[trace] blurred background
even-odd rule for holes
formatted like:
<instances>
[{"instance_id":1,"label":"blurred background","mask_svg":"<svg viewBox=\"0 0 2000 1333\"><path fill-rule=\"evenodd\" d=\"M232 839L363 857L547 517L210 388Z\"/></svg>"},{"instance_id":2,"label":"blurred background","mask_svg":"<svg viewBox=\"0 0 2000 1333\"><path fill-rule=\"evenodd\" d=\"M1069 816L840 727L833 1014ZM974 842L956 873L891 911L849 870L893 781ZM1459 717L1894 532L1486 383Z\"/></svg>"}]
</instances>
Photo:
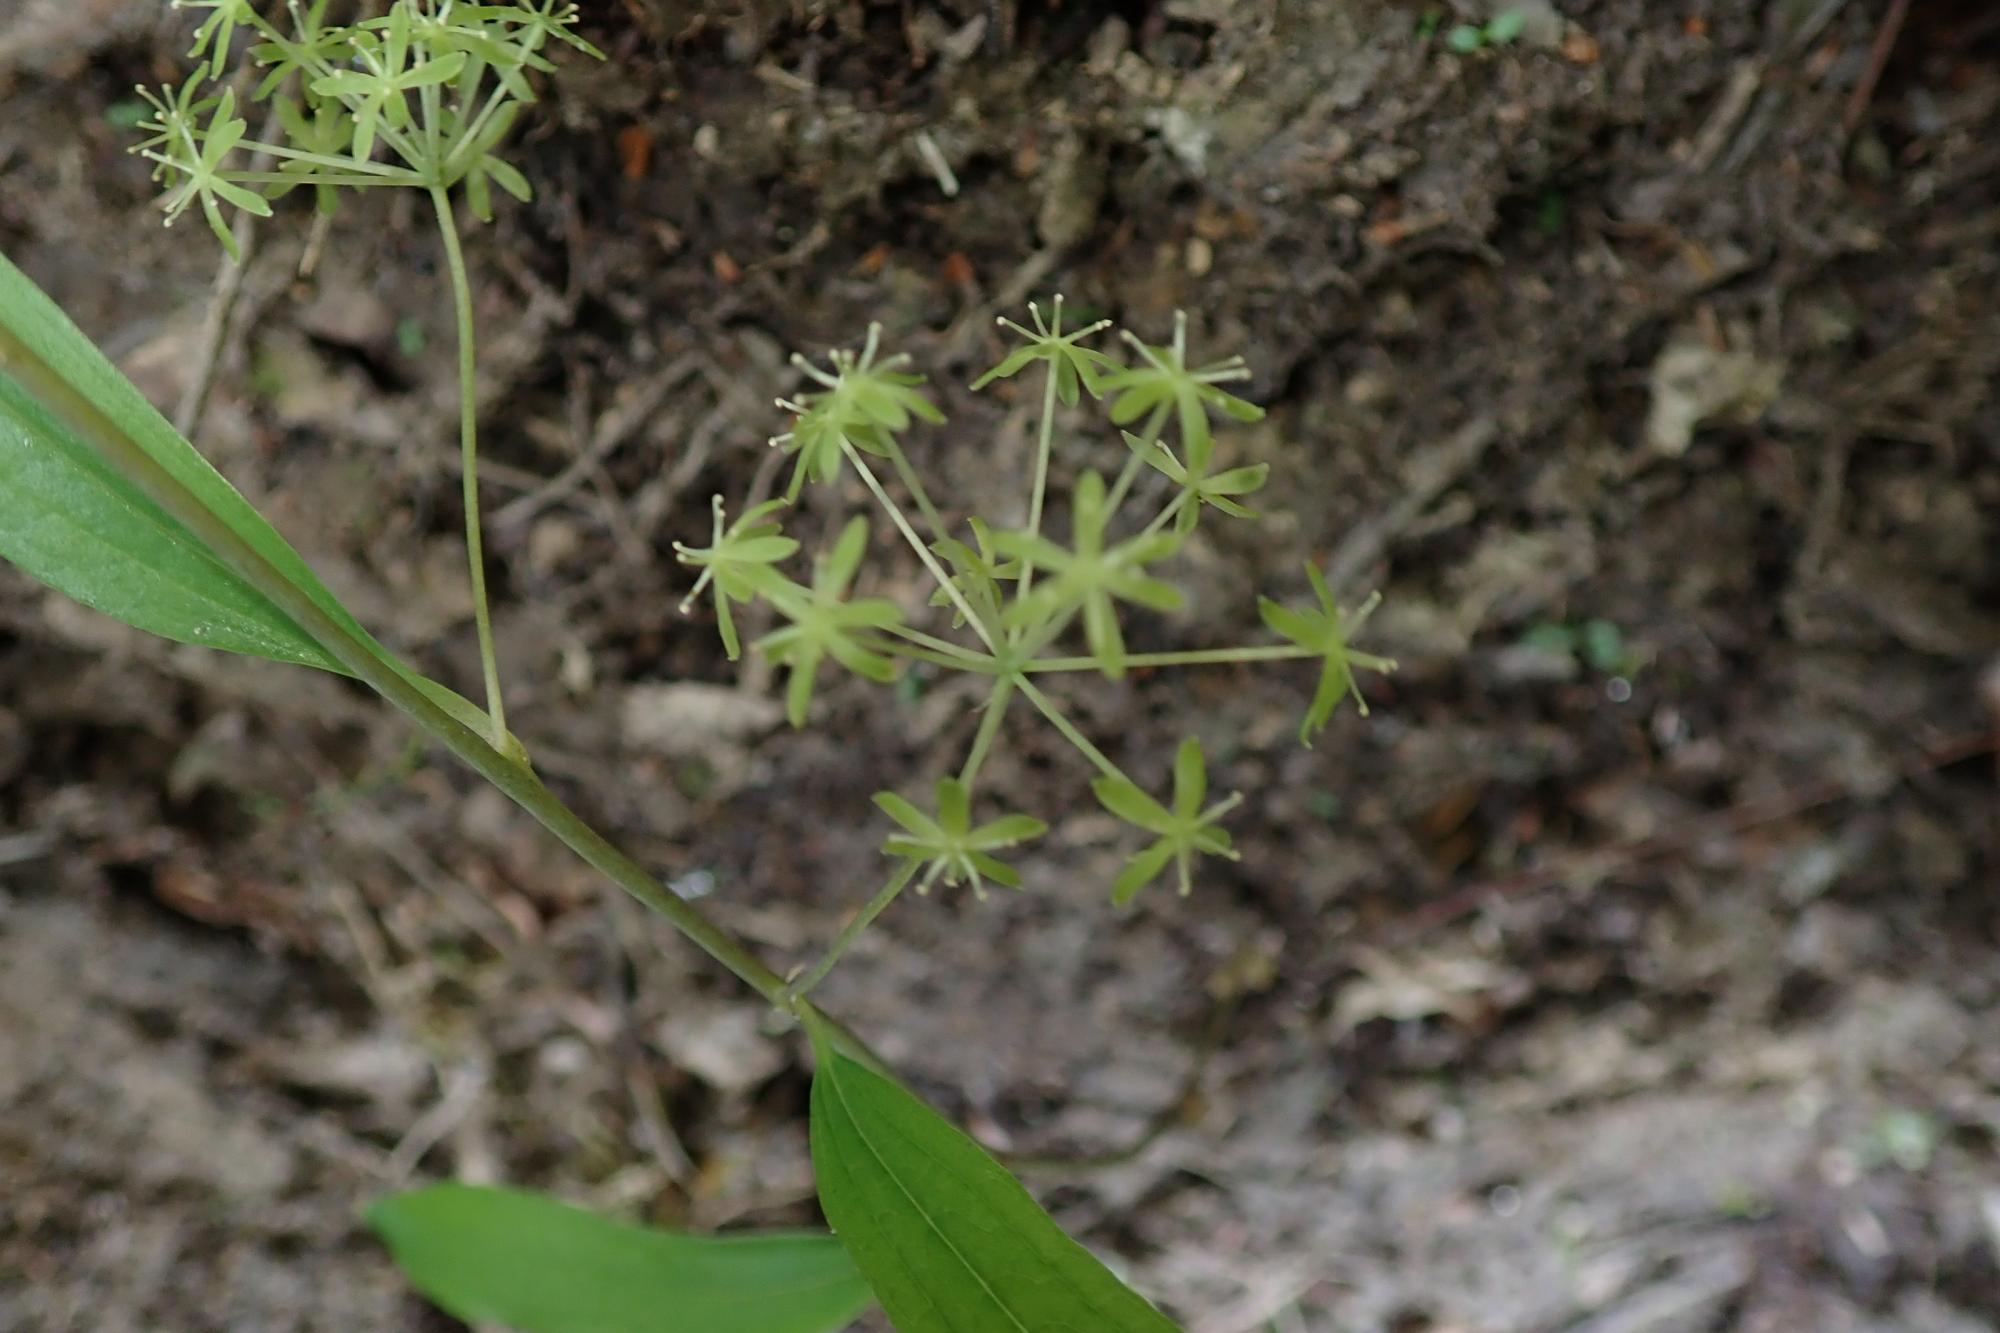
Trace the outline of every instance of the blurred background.
<instances>
[{"instance_id":1,"label":"blurred background","mask_svg":"<svg viewBox=\"0 0 2000 1333\"><path fill-rule=\"evenodd\" d=\"M1024 727L987 770L996 795L1052 820L1018 894L900 902L821 992L944 1109L997 1149L1059 1163L1025 1177L1059 1217L1197 1333L1994 1329L2000 1304L2000 812L1993 738L2000 725L2000 13L1987 3L1261 0L599 0L584 11L607 65L565 59L511 153L539 191L467 240L479 296L489 540L512 721L564 796L782 966L809 960L877 881L880 822L864 793L926 781L963 752L974 696L920 674L895 691L829 678L811 731L784 728L763 667L727 663L669 543L706 537L710 497L769 493L790 351L856 343L872 319L931 376L952 424L916 437L920 465L963 505L1025 494L1033 393L962 388L1003 351L993 318L1056 290L1158 342L1185 308L1199 350L1249 357L1269 420L1224 434L1224 458L1273 466L1265 526L1205 525L1189 552L1191 611L1131 631L1144 649L1256 638L1256 593L1298 599L1314 559L1347 605L1383 590L1367 646L1404 664L1306 751L1294 738L1312 672L1245 668L1068 682L1073 710L1136 771L1163 773L1183 732L1202 737L1217 787L1250 795L1232 824L1243 861L1206 865L1194 896L1107 902L1121 848L1072 756ZM702 1228L812 1222L803 1047L733 983L363 695L338 681L143 638L0 569L0 1330L450 1329L403 1288L356 1211L386 1189L454 1175L550 1189L619 1214ZM434 231L408 200L356 199L321 229L299 201L257 231L195 438L381 637L469 692L479 679L459 546L451 330ZM221 255L197 220L163 231L133 138L135 84L181 79L193 18L148 0L0 0L0 244L169 412L201 382ZM1115 436L1083 418L1057 448L1060 477L1123 455ZM882 542L866 575L884 595L917 598L916 571ZM1505 10L1518 38L1468 51L1452 31ZM828 531L862 496L812 498L793 525Z\"/></svg>"}]
</instances>

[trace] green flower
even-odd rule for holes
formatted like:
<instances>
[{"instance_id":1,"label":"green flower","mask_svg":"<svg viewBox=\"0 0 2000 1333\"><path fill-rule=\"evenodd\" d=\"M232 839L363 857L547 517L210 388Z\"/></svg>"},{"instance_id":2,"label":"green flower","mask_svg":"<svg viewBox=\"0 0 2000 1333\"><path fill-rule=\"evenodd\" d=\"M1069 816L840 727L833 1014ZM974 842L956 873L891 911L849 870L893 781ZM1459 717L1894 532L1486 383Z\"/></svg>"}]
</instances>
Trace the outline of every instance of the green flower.
<instances>
[{"instance_id":1,"label":"green flower","mask_svg":"<svg viewBox=\"0 0 2000 1333\"><path fill-rule=\"evenodd\" d=\"M552 38L594 58L605 59L603 53L572 31L579 18L579 6L569 0L539 0L536 4L524 1L514 4L478 6L471 10L475 17L519 25L521 38L529 50L537 49L545 38Z\"/></svg>"},{"instance_id":2,"label":"green flower","mask_svg":"<svg viewBox=\"0 0 2000 1333\"><path fill-rule=\"evenodd\" d=\"M1113 885L1113 900L1123 905L1157 877L1171 860L1176 866L1180 894L1191 893L1193 860L1197 854L1210 854L1239 860L1228 833L1217 824L1221 817L1242 801L1239 793L1203 809L1208 784L1202 747L1192 736L1181 743L1174 764L1174 801L1171 810L1122 777L1101 777L1092 784L1099 801L1114 815L1156 836L1155 841L1126 860Z\"/></svg>"},{"instance_id":3,"label":"green flower","mask_svg":"<svg viewBox=\"0 0 2000 1333\"><path fill-rule=\"evenodd\" d=\"M294 73L308 75L345 61L351 57L351 29L344 25L329 25L324 21L329 0L313 0L309 5L292 5L290 9L294 23L294 35L288 38L273 30L265 33L267 39L250 47L250 55L255 64L268 71L252 96L253 101L263 101Z\"/></svg>"},{"instance_id":4,"label":"green flower","mask_svg":"<svg viewBox=\"0 0 2000 1333\"><path fill-rule=\"evenodd\" d=\"M700 577L680 606L684 614L707 585L713 585L718 628L730 661L740 657L740 645L731 610L731 601L747 604L760 594L769 594L787 582L772 566L799 550L799 542L781 534L780 524L763 520L786 506L784 501L772 500L751 508L725 529L723 500L719 494L712 501L713 533L709 547L694 547L673 543L679 562L702 569Z\"/></svg>"},{"instance_id":5,"label":"green flower","mask_svg":"<svg viewBox=\"0 0 2000 1333\"><path fill-rule=\"evenodd\" d=\"M299 102L289 96L277 96L271 101L288 145L301 151L334 156L344 153L352 137L351 122L343 106L336 100L320 100L312 107L310 116ZM311 174L325 170L319 164L301 159L285 159L278 164L278 171L307 183ZM331 215L337 207L337 188L323 182L314 183L316 206L321 213ZM297 187L292 183L266 187L266 198L275 201Z\"/></svg>"},{"instance_id":6,"label":"green flower","mask_svg":"<svg viewBox=\"0 0 2000 1333\"><path fill-rule=\"evenodd\" d=\"M1046 323L1038 304L1031 302L1028 307L1034 327L1032 331L1003 316L997 322L1027 341L971 385L972 390L979 391L998 378L1011 378L1036 361L1047 362L1062 402L1073 407L1079 400L1079 386L1094 398L1102 397L1102 374L1120 369L1116 361L1102 353L1082 346L1080 341L1110 326L1111 320L1102 320L1066 334L1062 332L1063 295L1055 295L1051 317Z\"/></svg>"},{"instance_id":7,"label":"green flower","mask_svg":"<svg viewBox=\"0 0 2000 1333\"><path fill-rule=\"evenodd\" d=\"M811 589L784 582L761 591L791 623L762 637L756 645L768 658L788 666L787 713L793 727L804 726L819 665L828 656L859 675L884 683L894 678L894 662L869 646L865 631L882 629L900 622L900 612L892 602L877 598L842 600L862 558L868 536L867 519L857 516L850 521L830 554L817 562Z\"/></svg>"},{"instance_id":8,"label":"green flower","mask_svg":"<svg viewBox=\"0 0 2000 1333\"><path fill-rule=\"evenodd\" d=\"M251 8L251 0L172 0L172 9L207 9L210 15L198 26L194 42L188 53L190 59L200 59L207 51L210 55L209 77L219 79L226 68L235 28L239 25L253 23L255 18Z\"/></svg>"},{"instance_id":9,"label":"green flower","mask_svg":"<svg viewBox=\"0 0 2000 1333\"><path fill-rule=\"evenodd\" d=\"M1264 410L1215 386L1251 378L1242 356L1194 368L1187 366L1185 312L1177 312L1173 342L1165 347L1151 347L1127 332L1123 335L1141 355L1142 364L1108 375L1102 383L1105 390L1114 394L1110 415L1114 423L1124 426L1155 412L1171 409L1177 416L1183 445L1191 468L1205 470L1212 445L1207 413L1211 407L1239 421L1254 422L1264 417Z\"/></svg>"},{"instance_id":10,"label":"green flower","mask_svg":"<svg viewBox=\"0 0 2000 1333\"><path fill-rule=\"evenodd\" d=\"M976 516L968 520L977 546L972 546L951 537L934 542L931 549L948 563L953 571L950 582L983 621L990 622L998 617L1002 602L1000 581L1019 579L1021 567L1019 561L1003 561L994 545L994 535L983 520ZM953 627L964 624L964 614L948 590L941 588L930 598L930 605L954 608Z\"/></svg>"},{"instance_id":11,"label":"green flower","mask_svg":"<svg viewBox=\"0 0 2000 1333\"><path fill-rule=\"evenodd\" d=\"M1004 555L1029 560L1055 576L1025 600L1017 600L1006 616L1009 629L1031 625L1072 606L1081 609L1088 646L1107 676L1121 678L1124 670L1124 646L1115 603L1122 600L1160 611L1178 610L1183 601L1176 588L1145 573L1145 566L1172 553L1180 543L1171 533L1144 534L1107 546L1105 530L1112 516L1101 474L1087 471L1078 482L1072 497L1072 548L1066 549L1045 538L1021 532L996 533L993 546Z\"/></svg>"},{"instance_id":12,"label":"green flower","mask_svg":"<svg viewBox=\"0 0 2000 1333\"><path fill-rule=\"evenodd\" d=\"M1143 457L1148 464L1168 477L1182 492L1175 524L1177 533L1189 533L1197 526L1202 505L1209 505L1235 518L1256 518L1256 512L1230 498L1253 493L1263 486L1270 470L1268 463L1242 467L1216 473L1183 466L1164 442L1156 441L1150 445L1128 431L1121 433L1129 449Z\"/></svg>"},{"instance_id":13,"label":"green flower","mask_svg":"<svg viewBox=\"0 0 2000 1333\"><path fill-rule=\"evenodd\" d=\"M376 138L383 129L399 130L411 125L409 97L427 87L445 84L456 78L468 59L462 50L431 59L412 60L412 10L405 4L397 4L385 19L375 20L352 32L353 59L363 67L324 75L311 84L315 96L341 98L353 116L352 157L363 162L372 156Z\"/></svg>"},{"instance_id":14,"label":"green flower","mask_svg":"<svg viewBox=\"0 0 2000 1333\"><path fill-rule=\"evenodd\" d=\"M241 257L220 205L224 202L257 216L271 216L271 207L263 196L229 180L223 168L226 158L245 137L247 122L235 116L234 90L225 90L218 99L195 100L197 79L190 79L177 94L164 87L158 96L141 87L139 94L154 107L155 116L140 127L151 134L136 150L156 164L155 179L173 183L162 202L168 226L197 202L213 231L233 260ZM200 115L212 109L206 130L199 127Z\"/></svg>"},{"instance_id":15,"label":"green flower","mask_svg":"<svg viewBox=\"0 0 2000 1333\"><path fill-rule=\"evenodd\" d=\"M900 370L911 359L903 353L878 360L881 325L871 324L861 353L840 349L829 352L831 371L822 370L796 354L791 362L825 391L799 394L795 400L778 399L778 405L800 417L792 431L773 438L770 444L798 457L787 495L795 499L808 479L826 483L838 475L845 445L884 457L893 449L892 434L908 429L914 417L934 424L944 421L944 414L917 389L924 377Z\"/></svg>"},{"instance_id":16,"label":"green flower","mask_svg":"<svg viewBox=\"0 0 2000 1333\"><path fill-rule=\"evenodd\" d=\"M468 204L475 216L482 221L491 221L493 216L489 182L497 184L518 201L525 203L533 198L532 187L525 176L494 151L511 129L521 103L511 102L502 106L477 135L467 136L448 158L445 169L448 179L463 182Z\"/></svg>"},{"instance_id":17,"label":"green flower","mask_svg":"<svg viewBox=\"0 0 2000 1333\"><path fill-rule=\"evenodd\" d=\"M935 819L898 794L883 791L873 801L906 832L886 839L883 852L929 865L926 875L917 888L924 893L940 876L948 886L968 881L976 897L984 899L987 878L1007 888L1019 888L1022 880L1016 871L990 853L1042 835L1047 829L1045 822L1024 814L1012 814L974 828L970 821L971 799L969 789L957 777L938 780L935 789L937 813Z\"/></svg>"},{"instance_id":18,"label":"green flower","mask_svg":"<svg viewBox=\"0 0 2000 1333\"><path fill-rule=\"evenodd\" d=\"M1259 610L1268 628L1322 658L1322 667L1315 693L1299 733L1301 742L1310 746L1312 736L1325 727L1344 696L1351 696L1364 717L1369 711L1353 674L1357 667L1384 673L1395 671L1397 663L1390 659L1353 651L1348 643L1380 602L1380 594L1373 594L1349 617L1335 603L1317 566L1307 565L1308 576L1318 602L1317 610L1295 610L1267 598L1260 598Z\"/></svg>"}]
</instances>

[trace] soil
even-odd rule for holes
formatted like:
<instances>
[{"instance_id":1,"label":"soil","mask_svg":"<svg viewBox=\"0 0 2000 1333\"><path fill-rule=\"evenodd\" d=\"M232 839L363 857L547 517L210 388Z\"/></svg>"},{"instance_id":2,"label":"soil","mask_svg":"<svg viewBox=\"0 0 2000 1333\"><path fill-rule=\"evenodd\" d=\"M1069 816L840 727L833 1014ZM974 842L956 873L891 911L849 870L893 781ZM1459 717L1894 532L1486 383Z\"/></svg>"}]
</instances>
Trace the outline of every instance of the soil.
<instances>
[{"instance_id":1,"label":"soil","mask_svg":"<svg viewBox=\"0 0 2000 1333\"><path fill-rule=\"evenodd\" d=\"M809 731L779 724L766 670L727 663L669 545L707 533L709 496L767 492L788 351L855 342L873 319L932 376L952 417L918 460L962 503L1022 492L1026 397L958 388L1000 353L992 317L1056 289L1159 340L1185 308L1199 347L1248 356L1270 417L1224 445L1277 474L1257 535L1210 524L1188 554L1196 605L1146 644L1223 644L1257 632L1256 591L1299 597L1311 557L1348 602L1382 589L1368 644L1404 665L1307 750L1294 740L1309 674L1232 668L1078 684L1066 697L1122 762L1157 773L1187 730L1205 739L1217 788L1251 795L1232 828L1244 859L1206 868L1193 896L1106 901L1120 846L1089 800L1086 771L1022 727L989 770L996 795L1051 817L1020 894L899 902L822 993L945 1110L1012 1155L1055 1214L1195 1333L1992 1329L2000 1326L2000 768L2000 132L2000 15L1984 4L1537 2L1519 43L1459 56L1439 32L1480 12L1342 0L625 0L586 8L608 65L565 64L515 152L540 194L475 234L493 571L514 723L564 796L783 966L808 960L870 889L880 831L864 793L933 775L966 743L973 699L941 681L897 693L829 677ZM812 1221L803 1049L730 980L343 683L149 640L0 572L0 1330L440 1329L356 1220L368 1197L431 1177L507 1180L660 1222L709 1228ZM382 637L462 687L478 681L458 548L451 350L433 235L406 205L359 200L316 242L298 213L261 235L198 439ZM178 76L187 17L153 5L23 0L0 17L0 243L163 405L194 377L218 256L195 223L164 232L118 120L134 83ZM862 496L811 500L798 530L828 531ZM1102 433L1063 443L1061 476L1101 456Z\"/></svg>"}]
</instances>

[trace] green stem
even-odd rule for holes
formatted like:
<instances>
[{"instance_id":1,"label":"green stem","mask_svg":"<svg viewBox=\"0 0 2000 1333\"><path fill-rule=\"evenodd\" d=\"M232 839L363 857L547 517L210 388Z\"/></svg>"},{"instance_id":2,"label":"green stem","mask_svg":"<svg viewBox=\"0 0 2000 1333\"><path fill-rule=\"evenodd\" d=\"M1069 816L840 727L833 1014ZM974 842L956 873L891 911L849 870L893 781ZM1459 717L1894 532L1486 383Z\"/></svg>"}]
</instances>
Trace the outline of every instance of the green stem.
<instances>
[{"instance_id":1,"label":"green stem","mask_svg":"<svg viewBox=\"0 0 2000 1333\"><path fill-rule=\"evenodd\" d=\"M422 183L416 178L389 178L377 175L343 176L337 174L266 172L246 170L228 172L226 178L231 183L245 185L291 185L301 187L331 186L341 188L365 188L390 186L407 187Z\"/></svg>"},{"instance_id":2,"label":"green stem","mask_svg":"<svg viewBox=\"0 0 2000 1333\"><path fill-rule=\"evenodd\" d=\"M889 455L899 478L910 493L920 513L936 540L943 541L947 534L942 518L930 499L921 479L909 461L905 452L892 438L889 443Z\"/></svg>"},{"instance_id":3,"label":"green stem","mask_svg":"<svg viewBox=\"0 0 2000 1333\"><path fill-rule=\"evenodd\" d=\"M915 860L907 860L891 877L865 906L851 919L813 967L790 987L789 993L794 1004L798 1003L830 973L848 949L897 898L917 873L922 863Z\"/></svg>"},{"instance_id":4,"label":"green stem","mask_svg":"<svg viewBox=\"0 0 2000 1333\"><path fill-rule=\"evenodd\" d=\"M998 646L992 634L962 592L939 565L934 554L919 538L899 505L888 494L860 451L850 443L842 441L843 451L873 494L939 585L991 652L998 652Z\"/></svg>"},{"instance_id":5,"label":"green stem","mask_svg":"<svg viewBox=\"0 0 2000 1333\"><path fill-rule=\"evenodd\" d=\"M351 676L365 683L632 897L664 918L698 947L780 1009L798 1013L784 980L735 938L603 837L542 784L534 771L446 712L415 682L422 680L356 627L337 618L299 584L275 566L241 534L15 335L0 327L0 368L92 446L99 458L190 533L225 566L287 616ZM890 1078L896 1077L859 1037L832 1019L825 1020L849 1054Z\"/></svg>"},{"instance_id":6,"label":"green stem","mask_svg":"<svg viewBox=\"0 0 2000 1333\"><path fill-rule=\"evenodd\" d=\"M894 638L864 638L858 641L868 649L883 655L928 663L945 669L984 675L995 675L998 669L989 657L975 661L959 655L949 655Z\"/></svg>"},{"instance_id":7,"label":"green stem","mask_svg":"<svg viewBox=\"0 0 2000 1333\"><path fill-rule=\"evenodd\" d=\"M971 790L996 738L1015 690L1015 679L1004 676L996 679L984 708L972 746L960 773L960 781L967 789Z\"/></svg>"},{"instance_id":8,"label":"green stem","mask_svg":"<svg viewBox=\"0 0 2000 1333\"><path fill-rule=\"evenodd\" d=\"M507 729L486 585L477 477L476 346L470 286L451 200L442 185L429 190L446 253L457 320L462 493L465 516L465 539L478 642L494 744L505 744Z\"/></svg>"},{"instance_id":9,"label":"green stem","mask_svg":"<svg viewBox=\"0 0 2000 1333\"><path fill-rule=\"evenodd\" d=\"M991 655L973 650L901 624L883 626L885 631L931 650L935 655L949 659L956 665L984 672L994 669L995 660Z\"/></svg>"},{"instance_id":10,"label":"green stem","mask_svg":"<svg viewBox=\"0 0 2000 1333\"><path fill-rule=\"evenodd\" d=\"M1127 782L1131 781L1118 766L1114 763L1077 728L1048 696L1024 677L1017 676L1013 679L1023 694L1082 755L1106 776Z\"/></svg>"},{"instance_id":11,"label":"green stem","mask_svg":"<svg viewBox=\"0 0 2000 1333\"><path fill-rule=\"evenodd\" d=\"M264 153L279 159L306 162L356 174L381 177L385 183L412 185L423 183L423 176L412 168L302 150L256 140L244 140L237 147L254 153ZM296 180L309 179L293 176L286 179Z\"/></svg>"},{"instance_id":12,"label":"green stem","mask_svg":"<svg viewBox=\"0 0 2000 1333\"><path fill-rule=\"evenodd\" d=\"M1028 528L1030 540L1040 535L1052 449L1053 426L1058 394L1058 377L1055 363L1049 363L1039 428ZM1035 571L1032 556L1024 556L1017 596L1024 599L1032 590Z\"/></svg>"},{"instance_id":13,"label":"green stem","mask_svg":"<svg viewBox=\"0 0 2000 1333\"><path fill-rule=\"evenodd\" d=\"M1106 515L1115 514L1146 463L1145 454L1157 446L1166 423L1171 404L1162 404L1148 417L1145 430L1140 437L1143 448L1131 449L1106 501Z\"/></svg>"},{"instance_id":14,"label":"green stem","mask_svg":"<svg viewBox=\"0 0 2000 1333\"><path fill-rule=\"evenodd\" d=\"M1294 645L1286 644L1232 648L1176 651L1128 655L1123 660L1128 669L1139 668L1226 664L1299 659L1322 656L1317 651ZM1062 657L1035 659L1022 665L1021 670L1030 673L1069 672L1102 669L1102 663L1094 657Z\"/></svg>"},{"instance_id":15,"label":"green stem","mask_svg":"<svg viewBox=\"0 0 2000 1333\"><path fill-rule=\"evenodd\" d=\"M1175 517L1182 507L1188 503L1191 495L1185 490L1176 495L1148 525L1140 534L1142 539L1154 535Z\"/></svg>"}]
</instances>

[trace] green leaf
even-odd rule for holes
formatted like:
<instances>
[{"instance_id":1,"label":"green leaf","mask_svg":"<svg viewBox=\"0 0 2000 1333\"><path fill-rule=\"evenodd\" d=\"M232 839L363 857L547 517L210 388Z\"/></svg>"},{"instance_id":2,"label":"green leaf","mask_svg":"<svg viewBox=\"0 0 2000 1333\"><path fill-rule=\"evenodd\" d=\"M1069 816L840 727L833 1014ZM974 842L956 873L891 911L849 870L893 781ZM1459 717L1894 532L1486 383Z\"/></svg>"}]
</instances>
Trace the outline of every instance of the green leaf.
<instances>
[{"instance_id":1,"label":"green leaf","mask_svg":"<svg viewBox=\"0 0 2000 1333\"><path fill-rule=\"evenodd\" d=\"M1017 1182L979 1146L911 1094L833 1049L819 1023L808 1019L818 1062L811 1093L811 1147L822 1207L900 1333L1173 1333L1176 1327L1061 1230Z\"/></svg>"},{"instance_id":2,"label":"green leaf","mask_svg":"<svg viewBox=\"0 0 2000 1333\"><path fill-rule=\"evenodd\" d=\"M770 1232L734 1237L697 1237L619 1223L536 1194L448 1183L390 1197L369 1208L367 1219L413 1284L445 1311L466 1322L498 1322L526 1333L830 1333L843 1328L871 1302L871 1293L840 1244L827 1234Z\"/></svg>"},{"instance_id":3,"label":"green leaf","mask_svg":"<svg viewBox=\"0 0 2000 1333\"><path fill-rule=\"evenodd\" d=\"M114 470L77 428L43 401L51 386L24 383L28 363L14 364L6 344L16 342L55 378L55 386L100 415L331 615L359 630L291 548L169 424L36 286L0 254L0 328L8 337L0 340L0 556L83 603L144 630L186 642L339 671L338 663L276 607L224 566L198 539Z\"/></svg>"},{"instance_id":4,"label":"green leaf","mask_svg":"<svg viewBox=\"0 0 2000 1333\"><path fill-rule=\"evenodd\" d=\"M140 629L179 641L347 674L339 661L122 473L85 432L91 421L133 447L365 648L416 685L463 724L484 732L484 713L469 702L407 668L373 640L313 574L295 550L172 427L39 289L0 253L0 558L84 604ZM526 754L511 736L505 752L525 764Z\"/></svg>"}]
</instances>

